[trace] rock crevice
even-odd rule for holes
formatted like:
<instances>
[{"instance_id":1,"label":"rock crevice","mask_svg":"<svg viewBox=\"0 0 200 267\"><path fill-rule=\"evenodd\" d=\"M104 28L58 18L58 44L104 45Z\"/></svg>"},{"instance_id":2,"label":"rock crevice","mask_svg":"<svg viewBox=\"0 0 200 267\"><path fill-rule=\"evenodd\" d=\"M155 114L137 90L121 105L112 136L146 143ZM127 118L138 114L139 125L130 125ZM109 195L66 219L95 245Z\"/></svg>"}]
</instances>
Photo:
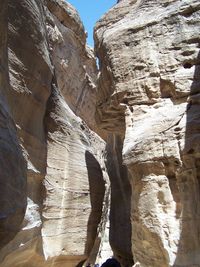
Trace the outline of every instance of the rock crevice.
<instances>
[{"instance_id":1,"label":"rock crevice","mask_svg":"<svg viewBox=\"0 0 200 267\"><path fill-rule=\"evenodd\" d=\"M0 4L0 160L0 267L63 267L86 266L90 264L101 263L113 255L125 267L133 266L152 267L177 267L200 266L200 213L199 108L200 61L199 54L200 5L198 0L182 1L171 0L151 1L121 0L98 21L95 27L95 53L99 59L99 71L97 67L93 50L86 45L86 33L77 11L68 3L63 0L2 0Z\"/></svg>"}]
</instances>

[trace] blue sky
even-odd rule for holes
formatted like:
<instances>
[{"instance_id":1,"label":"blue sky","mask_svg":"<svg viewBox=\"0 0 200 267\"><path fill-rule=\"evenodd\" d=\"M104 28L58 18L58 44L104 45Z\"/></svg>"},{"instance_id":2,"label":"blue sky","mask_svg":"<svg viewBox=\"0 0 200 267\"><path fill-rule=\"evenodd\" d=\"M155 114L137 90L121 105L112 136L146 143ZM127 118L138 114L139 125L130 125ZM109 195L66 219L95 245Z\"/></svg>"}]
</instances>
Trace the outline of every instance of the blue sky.
<instances>
[{"instance_id":1,"label":"blue sky","mask_svg":"<svg viewBox=\"0 0 200 267\"><path fill-rule=\"evenodd\" d=\"M84 25L85 29L88 33L88 37L87 42L90 46L93 46L93 28L97 20L99 20L103 14L109 10L115 3L116 5L117 0L66 0L75 7L79 13L79 14Z\"/></svg>"}]
</instances>

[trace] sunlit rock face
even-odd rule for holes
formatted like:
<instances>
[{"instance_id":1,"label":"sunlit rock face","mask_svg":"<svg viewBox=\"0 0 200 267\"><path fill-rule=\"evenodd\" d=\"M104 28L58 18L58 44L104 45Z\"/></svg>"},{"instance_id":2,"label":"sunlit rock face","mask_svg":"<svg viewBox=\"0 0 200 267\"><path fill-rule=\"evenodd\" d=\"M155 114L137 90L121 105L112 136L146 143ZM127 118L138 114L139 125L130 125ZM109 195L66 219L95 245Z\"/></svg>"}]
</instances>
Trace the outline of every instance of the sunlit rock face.
<instances>
[{"instance_id":1,"label":"sunlit rock face","mask_svg":"<svg viewBox=\"0 0 200 267\"><path fill-rule=\"evenodd\" d=\"M199 89L200 3L196 0L185 1L121 0L95 25L95 51L99 58L100 73L98 73L92 49L86 47L86 35L77 11L69 4L63 0L31 0L9 1L1 0L0 5L0 123L0 184L0 267L70 267L101 263L104 257L112 256L109 245L109 241L114 255L124 267L128 267L137 262L143 267L183 267L200 266L200 247L199 112ZM101 139L96 133L100 134L106 142Z\"/></svg>"},{"instance_id":2,"label":"sunlit rock face","mask_svg":"<svg viewBox=\"0 0 200 267\"><path fill-rule=\"evenodd\" d=\"M52 59L55 69L58 85L62 93L62 94L72 111L85 120L90 127L91 128L96 130L96 124L94 115L96 106L96 96L97 90L96 86L97 72L96 62L94 58L92 49L86 46L86 34L76 10L69 4L60 1L48 0L47 4L49 11L47 15L47 29L49 37Z\"/></svg>"},{"instance_id":3,"label":"sunlit rock face","mask_svg":"<svg viewBox=\"0 0 200 267\"><path fill-rule=\"evenodd\" d=\"M8 48L6 44L6 38L1 40L2 55L5 73L1 73L1 93L6 97L8 104L1 97L2 121L0 135L2 139L0 156L2 165L0 174L2 183L0 200L1 206L0 241L0 267L8 267L75 266L81 262L94 263L102 245L107 220L109 197L109 182L105 161L106 153L106 143L89 128L96 128L94 118L96 95L96 65L92 50L87 48L83 26L75 9L64 1L48 0L50 1L33 0L11 1L0 2L2 38L7 28L4 22L8 16ZM4 4L8 6L8 13L3 14ZM5 83L8 76L10 84ZM6 56L8 52L8 61L6 64Z\"/></svg>"},{"instance_id":4,"label":"sunlit rock face","mask_svg":"<svg viewBox=\"0 0 200 267\"><path fill-rule=\"evenodd\" d=\"M58 91L54 87L52 96L49 100L47 110L50 114L46 119L46 125L48 129L47 144L47 173L44 182L46 190L46 196L42 213L43 217L42 236L44 256L48 259L55 257L58 266L62 266L62 260L69 266L75 266L81 261L86 261L94 248L96 250L96 254L91 256L91 261L94 263L101 241L100 237L103 233L105 221L107 217L106 213L102 217L102 212L107 206L109 193L108 186L108 180L104 165L103 144L102 140L91 131L83 121L75 116L66 104L64 104L64 99L60 96ZM101 229L100 233L98 227Z\"/></svg>"},{"instance_id":5,"label":"sunlit rock face","mask_svg":"<svg viewBox=\"0 0 200 267\"><path fill-rule=\"evenodd\" d=\"M116 136L120 134L123 145L122 152L123 162L128 168L131 187L131 215L132 233L131 242L134 261L139 261L142 267L200 266L200 209L199 150L199 91L200 77L199 66L200 62L199 53L200 38L199 34L200 22L200 4L198 0L182 1L152 1L122 0L113 8L97 23L95 28L96 52L100 61L100 74L98 82L97 110L96 117L99 125ZM114 249L118 244L118 249L124 254L122 241L116 243L114 239L111 244Z\"/></svg>"}]
</instances>

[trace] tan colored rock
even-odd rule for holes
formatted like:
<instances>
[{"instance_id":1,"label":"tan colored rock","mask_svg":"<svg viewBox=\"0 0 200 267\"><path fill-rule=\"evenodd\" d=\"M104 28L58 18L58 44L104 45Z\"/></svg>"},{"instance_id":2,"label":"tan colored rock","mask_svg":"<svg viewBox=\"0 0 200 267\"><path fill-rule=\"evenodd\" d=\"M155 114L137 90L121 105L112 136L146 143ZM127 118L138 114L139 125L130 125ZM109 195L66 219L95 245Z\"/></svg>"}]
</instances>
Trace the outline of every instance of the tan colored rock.
<instances>
[{"instance_id":1,"label":"tan colored rock","mask_svg":"<svg viewBox=\"0 0 200 267\"><path fill-rule=\"evenodd\" d=\"M125 266L139 265L144 267L199 266L200 233L199 182L199 4L197 0L183 1L147 1L125 0L121 1L97 23L95 36L97 53L100 60L100 75L96 86L97 72L93 51L86 46L86 36L84 28L76 11L71 5L62 0L30 0L10 1L8 7L8 50L6 40L6 1L0 2L0 30L2 34L0 39L1 81L0 100L2 124L0 125L1 149L1 181L4 185L0 199L2 210L0 221L0 263L1 267L53 267L74 266L98 262L103 263L103 257L113 256L107 241L109 240L115 257ZM97 104L96 118L99 125L108 132L107 144L90 129L102 134L105 139L106 134L99 130L94 118L96 100ZM26 178L24 158L27 164L28 184L26 192ZM17 140L15 125L17 126L18 139ZM24 216L26 201L28 205ZM8 73L10 81L8 85Z\"/></svg>"},{"instance_id":2,"label":"tan colored rock","mask_svg":"<svg viewBox=\"0 0 200 267\"><path fill-rule=\"evenodd\" d=\"M198 129L199 119L199 27L200 6L199 1L140 1L122 0L97 23L95 31L96 47L96 52L99 57L101 74L99 80L97 119L101 127L116 134L120 131L123 142L123 162L128 168L131 175L132 197L131 204L132 240L132 249L134 261L138 261L143 267L186 266L200 266L200 243L199 234L200 230L199 171L199 133Z\"/></svg>"},{"instance_id":3,"label":"tan colored rock","mask_svg":"<svg viewBox=\"0 0 200 267\"><path fill-rule=\"evenodd\" d=\"M97 72L95 59L92 52L85 45L85 36L82 30L78 35L77 28L84 29L75 10L68 4L61 0L56 7L49 1L48 6L51 13L47 12L47 26L52 57L59 88L62 90L59 94L55 89L55 94L53 98L55 103L51 101L54 111L49 110L51 120L47 124L47 128L50 127L48 137L47 172L45 180L47 191L47 197L45 203L46 207L43 216L47 219L42 232L44 244L46 252L45 257L60 256L65 256L65 262L72 261L71 265L74 266L85 259L89 263L95 263L99 249L103 241L108 210L107 206L109 202L109 183L104 161L105 155L105 143L88 128L87 124L95 130L96 124L94 120L96 93L96 82ZM62 21L68 21L70 13L78 22L76 29ZM55 193L49 188L49 183L56 186ZM85 122L74 115L81 115ZM69 13L64 13L63 10L71 9ZM58 133L61 126L62 131L58 136ZM52 231L56 237L52 238ZM58 220L58 224L54 223ZM70 228L66 227L70 224Z\"/></svg>"},{"instance_id":4,"label":"tan colored rock","mask_svg":"<svg viewBox=\"0 0 200 267\"><path fill-rule=\"evenodd\" d=\"M11 223L10 227L16 236L5 246L0 250L0 267L10 267L75 266L83 260L94 264L104 240L105 229L108 216L109 189L109 181L105 161L106 155L105 151L106 143L87 126L96 128L92 115L95 111L96 87L96 68L94 56L85 46L85 33L79 17L73 7L63 1L21 0L23 1L8 1L8 18L9 22L8 47L10 90L5 92L18 131L18 135L23 152L23 156L27 163L28 182L27 191L23 188L25 177L20 158L24 164L23 158L17 154L13 156L12 162L6 158L11 174L15 173L17 177L21 174L21 184L16 186L16 192L20 197L15 196L13 191L13 203L17 206L21 199L28 203L25 216L19 217L19 221L15 221L16 226ZM16 142L15 146L20 149L12 130L9 142ZM71 69L67 69L64 60L70 60ZM66 87L61 88L63 76L66 81ZM11 191L7 193L4 188L5 196L9 200ZM23 218L23 224L19 230L19 223ZM80 113L85 121L77 117ZM13 162L19 162L17 169ZM2 227L2 237L6 235ZM71 82L66 79L72 75ZM7 132L13 127L11 123ZM75 95L71 94L75 88ZM80 82L76 75L80 76ZM5 30L3 23L1 27ZM62 44L58 45L61 40Z\"/></svg>"},{"instance_id":5,"label":"tan colored rock","mask_svg":"<svg viewBox=\"0 0 200 267\"><path fill-rule=\"evenodd\" d=\"M46 37L43 6L41 1L26 0L18 2L8 1L8 11L9 31L8 35L9 55L9 74L11 86L9 97L9 102L15 121L18 126L18 129L22 144L26 153L29 172L39 176L45 175L46 149L45 131L43 122L46 108L46 103L51 93L51 85L53 69L49 53L48 43Z\"/></svg>"},{"instance_id":6,"label":"tan colored rock","mask_svg":"<svg viewBox=\"0 0 200 267\"><path fill-rule=\"evenodd\" d=\"M74 266L83 260L86 260L92 250L99 231L98 226L104 223L102 216L103 205L106 205L108 196L108 188L107 188L108 179L105 172L101 172L104 165L104 161L102 153L103 145L102 140L92 132L89 129L82 121L75 116L66 104L62 106L64 101L55 90L55 94L50 100L48 108L50 113L46 123L48 129L48 141L47 145L48 149L47 160L47 174L45 178L46 198L44 203L42 235L45 258L65 256L65 262L72 261L71 266Z\"/></svg>"},{"instance_id":7,"label":"tan colored rock","mask_svg":"<svg viewBox=\"0 0 200 267\"><path fill-rule=\"evenodd\" d=\"M86 121L90 128L96 130L95 114L97 89L96 86L97 72L96 61L94 57L92 48L86 46L86 33L84 32L84 28L77 12L71 5L64 1L51 1L53 0L47 2L51 14L48 15L47 24L47 28L49 36L51 49L52 49L52 58L55 69L58 85L65 100L74 113ZM75 25L74 19L76 23Z\"/></svg>"},{"instance_id":8,"label":"tan colored rock","mask_svg":"<svg viewBox=\"0 0 200 267\"><path fill-rule=\"evenodd\" d=\"M45 29L43 6L41 1L35 1L30 0L26 1L8 1L8 52L10 89L7 94L10 109L17 127L18 135L23 152L24 158L27 163L27 192L21 189L21 194L26 194L27 200L27 207L21 231L19 231L16 237L6 246L1 250L0 257L1 265L8 265L21 264L19 259L12 257L13 253L19 254L18 258L22 257L18 251L23 251L26 246L26 251L36 249L33 244L39 243L41 227L42 225L41 211L43 203L44 193L44 188L42 184L46 170L46 141L44 124L44 120L46 109L46 104L51 92L51 83L53 70L49 55ZM6 261L2 263L6 256ZM12 258L13 262L9 263Z\"/></svg>"}]
</instances>

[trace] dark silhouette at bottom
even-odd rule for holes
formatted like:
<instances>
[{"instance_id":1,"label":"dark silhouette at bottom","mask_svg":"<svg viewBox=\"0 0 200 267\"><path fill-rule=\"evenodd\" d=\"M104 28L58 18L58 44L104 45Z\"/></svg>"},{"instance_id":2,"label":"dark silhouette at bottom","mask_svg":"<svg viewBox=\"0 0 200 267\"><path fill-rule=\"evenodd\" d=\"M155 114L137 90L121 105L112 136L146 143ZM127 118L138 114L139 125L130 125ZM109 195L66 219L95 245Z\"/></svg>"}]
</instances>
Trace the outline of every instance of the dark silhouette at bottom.
<instances>
[{"instance_id":1,"label":"dark silhouette at bottom","mask_svg":"<svg viewBox=\"0 0 200 267\"><path fill-rule=\"evenodd\" d=\"M115 259L113 258L109 258L111 259L106 260L106 262L105 262L100 266L103 267L121 267L120 263Z\"/></svg>"}]
</instances>

